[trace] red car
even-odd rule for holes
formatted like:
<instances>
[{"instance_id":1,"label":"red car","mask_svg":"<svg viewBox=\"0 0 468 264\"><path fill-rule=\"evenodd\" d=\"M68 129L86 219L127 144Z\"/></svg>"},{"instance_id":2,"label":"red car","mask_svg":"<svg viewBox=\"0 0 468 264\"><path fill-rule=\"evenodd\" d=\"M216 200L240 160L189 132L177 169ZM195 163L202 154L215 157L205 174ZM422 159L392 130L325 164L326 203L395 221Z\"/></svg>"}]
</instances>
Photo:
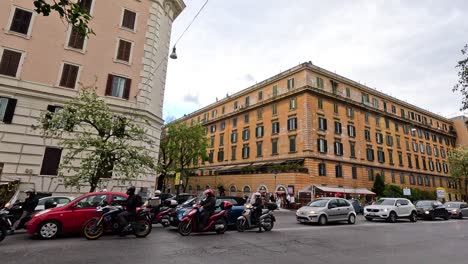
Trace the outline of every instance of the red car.
<instances>
[{"instance_id":1,"label":"red car","mask_svg":"<svg viewBox=\"0 0 468 264\"><path fill-rule=\"evenodd\" d=\"M96 208L101 202L105 200L110 204L114 201L119 201L126 200L128 196L124 193L116 192L96 192L82 195L63 207L53 208L36 213L27 224L27 231L29 234L36 235L44 239L50 239L55 238L58 234L73 233L81 233L83 225L89 218L101 216L96 212Z\"/></svg>"}]
</instances>

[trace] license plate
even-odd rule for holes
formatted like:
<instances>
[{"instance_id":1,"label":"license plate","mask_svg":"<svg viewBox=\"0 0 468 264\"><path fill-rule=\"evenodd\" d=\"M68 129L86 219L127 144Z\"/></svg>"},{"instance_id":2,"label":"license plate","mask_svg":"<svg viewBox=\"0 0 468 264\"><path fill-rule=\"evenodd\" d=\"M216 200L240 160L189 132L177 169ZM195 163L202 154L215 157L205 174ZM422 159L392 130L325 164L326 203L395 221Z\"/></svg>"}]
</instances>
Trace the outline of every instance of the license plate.
<instances>
[{"instance_id":1,"label":"license plate","mask_svg":"<svg viewBox=\"0 0 468 264\"><path fill-rule=\"evenodd\" d=\"M298 220L302 223L307 221L305 219L302 219Z\"/></svg>"},{"instance_id":2,"label":"license plate","mask_svg":"<svg viewBox=\"0 0 468 264\"><path fill-rule=\"evenodd\" d=\"M369 213L368 215L373 216L377 215L374 213Z\"/></svg>"}]
</instances>

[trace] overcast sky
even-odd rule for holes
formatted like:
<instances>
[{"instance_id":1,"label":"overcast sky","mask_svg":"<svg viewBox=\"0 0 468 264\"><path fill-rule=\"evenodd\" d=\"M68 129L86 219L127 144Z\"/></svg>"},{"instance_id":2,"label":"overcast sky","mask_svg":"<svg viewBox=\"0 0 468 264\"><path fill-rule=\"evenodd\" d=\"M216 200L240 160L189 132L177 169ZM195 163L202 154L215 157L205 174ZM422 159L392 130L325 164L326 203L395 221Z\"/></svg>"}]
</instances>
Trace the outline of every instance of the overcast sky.
<instances>
[{"instance_id":1,"label":"overcast sky","mask_svg":"<svg viewBox=\"0 0 468 264\"><path fill-rule=\"evenodd\" d=\"M169 60L164 106L164 119L168 120L183 116L225 97L227 93L232 94L303 62L311 61L316 65L416 105L447 117L458 115L461 104L460 94L454 94L451 89L457 80L456 62L462 58L460 50L468 41L468 1L463 0L457 1L370 1L254 0L210 0L198 18L177 45L178 60ZM178 38L206 0L184 0L187 6L173 24L172 43Z\"/></svg>"}]
</instances>

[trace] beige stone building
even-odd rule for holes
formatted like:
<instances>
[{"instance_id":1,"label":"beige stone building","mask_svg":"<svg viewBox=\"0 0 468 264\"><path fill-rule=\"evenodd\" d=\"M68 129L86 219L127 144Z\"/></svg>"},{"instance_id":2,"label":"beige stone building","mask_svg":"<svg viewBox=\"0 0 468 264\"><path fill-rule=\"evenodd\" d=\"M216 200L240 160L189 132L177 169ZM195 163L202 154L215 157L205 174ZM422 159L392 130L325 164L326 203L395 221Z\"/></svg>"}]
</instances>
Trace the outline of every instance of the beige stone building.
<instances>
[{"instance_id":1,"label":"beige stone building","mask_svg":"<svg viewBox=\"0 0 468 264\"><path fill-rule=\"evenodd\" d=\"M78 93L80 83L98 86L98 92L115 111L122 112L136 111L149 120L148 133L157 142L154 154L156 158L162 123L162 111L167 63L172 23L185 7L183 0L78 0L93 18L90 26L97 34L86 39L79 36L75 28L63 23L56 14L46 17L35 14L32 0L12 0L0 2L0 56L0 182L20 180L23 187L33 187L40 193L69 193L75 191L64 187L62 179L56 177L61 155L61 151L54 140L42 138L38 132L31 128L43 111L55 111L67 100ZM136 182L137 186L149 189L154 188L155 175L147 175ZM102 189L119 190L117 182L111 180L103 183Z\"/></svg>"},{"instance_id":2,"label":"beige stone building","mask_svg":"<svg viewBox=\"0 0 468 264\"><path fill-rule=\"evenodd\" d=\"M464 116L458 116L451 119L453 121L453 125L457 134L457 139L456 143L458 147L460 145L464 146L468 146L468 117Z\"/></svg>"}]
</instances>

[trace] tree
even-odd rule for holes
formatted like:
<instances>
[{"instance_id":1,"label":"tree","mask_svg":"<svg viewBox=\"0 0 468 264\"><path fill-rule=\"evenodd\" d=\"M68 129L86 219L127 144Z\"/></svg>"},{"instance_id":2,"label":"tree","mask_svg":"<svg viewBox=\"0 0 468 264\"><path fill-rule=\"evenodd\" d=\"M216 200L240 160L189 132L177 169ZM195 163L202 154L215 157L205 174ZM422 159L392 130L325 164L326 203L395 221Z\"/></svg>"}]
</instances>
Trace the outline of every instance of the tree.
<instances>
[{"instance_id":1,"label":"tree","mask_svg":"<svg viewBox=\"0 0 468 264\"><path fill-rule=\"evenodd\" d=\"M109 107L95 92L95 87L82 88L78 95L64 104L62 109L55 113L49 112L41 115L39 128L43 131L44 136L58 139L60 147L65 150L65 154L60 165L58 175L64 178L65 185L79 188L84 184L90 184L90 192L94 192L101 179L115 177L123 181L135 178L139 175L149 172L155 168L155 163L149 152L149 148L153 143L147 136L145 129L139 126L136 121L144 121L136 114L122 115L112 112ZM80 161L80 166L75 165Z\"/></svg>"},{"instance_id":2,"label":"tree","mask_svg":"<svg viewBox=\"0 0 468 264\"><path fill-rule=\"evenodd\" d=\"M459 79L456 85L454 86L453 91L459 91L461 92L463 96L462 101L462 107L459 109L462 111L468 109L468 44L464 46L464 47L461 51L462 55L466 55L466 58L464 58L458 62L456 68L458 68L458 73Z\"/></svg>"},{"instance_id":3,"label":"tree","mask_svg":"<svg viewBox=\"0 0 468 264\"><path fill-rule=\"evenodd\" d=\"M452 151L448 156L448 162L450 166L451 172L451 177L455 183L460 183L463 188L465 199L467 199L468 195L468 147L460 146Z\"/></svg>"},{"instance_id":4,"label":"tree","mask_svg":"<svg viewBox=\"0 0 468 264\"><path fill-rule=\"evenodd\" d=\"M183 191L185 192L188 185L190 175L189 170L198 164L200 160L204 161L207 157L206 150L208 146L208 141L205 135L205 128L200 124L189 127L184 123L171 123L165 127L160 145L160 156L158 166L159 175L157 189L161 188L168 171L171 169L176 172L181 172L181 179L184 179Z\"/></svg>"},{"instance_id":5,"label":"tree","mask_svg":"<svg viewBox=\"0 0 468 264\"><path fill-rule=\"evenodd\" d=\"M382 196L385 188L385 184L383 176L379 174L376 174L376 176L372 190L372 191L376 193L377 196Z\"/></svg>"},{"instance_id":6,"label":"tree","mask_svg":"<svg viewBox=\"0 0 468 264\"><path fill-rule=\"evenodd\" d=\"M58 13L61 19L63 19L69 24L75 26L78 30L79 34L86 37L95 32L89 27L89 23L92 19L87 8L89 8L88 4L92 2L83 0L76 2L69 0L54 0L52 4L47 3L51 1L41 0L33 0L34 5L36 9L35 10L38 14L42 14L44 16L49 16L52 11L54 11Z\"/></svg>"},{"instance_id":7,"label":"tree","mask_svg":"<svg viewBox=\"0 0 468 264\"><path fill-rule=\"evenodd\" d=\"M402 188L396 185L393 185L385 184L385 187L382 194L383 194L384 197L393 197L397 198L399 197L403 197L403 192Z\"/></svg>"}]
</instances>

